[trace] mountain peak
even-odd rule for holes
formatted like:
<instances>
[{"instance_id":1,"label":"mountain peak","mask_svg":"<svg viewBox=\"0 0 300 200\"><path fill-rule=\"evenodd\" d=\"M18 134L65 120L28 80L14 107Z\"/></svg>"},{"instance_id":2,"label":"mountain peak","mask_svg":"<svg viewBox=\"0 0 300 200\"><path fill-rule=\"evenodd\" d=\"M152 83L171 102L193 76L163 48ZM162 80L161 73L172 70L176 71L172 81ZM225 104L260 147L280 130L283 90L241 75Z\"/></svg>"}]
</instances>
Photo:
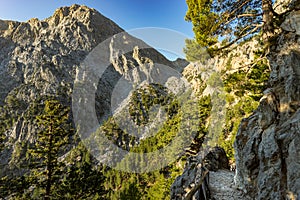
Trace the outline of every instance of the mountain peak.
<instances>
[{"instance_id":1,"label":"mountain peak","mask_svg":"<svg viewBox=\"0 0 300 200\"><path fill-rule=\"evenodd\" d=\"M93 9L83 5L73 4L75 5L69 6L61 7L55 10L54 14L46 20L52 23L53 21L55 25L57 25L65 19L75 19L81 21L85 21L90 19L92 15L93 16L98 15L98 17L105 17L100 14L100 13Z\"/></svg>"},{"instance_id":2,"label":"mountain peak","mask_svg":"<svg viewBox=\"0 0 300 200\"><path fill-rule=\"evenodd\" d=\"M52 25L57 26L62 25L60 26L65 26L71 23L76 23L81 26L82 25L87 25L87 29L90 31L94 31L107 26L115 30L115 34L124 31L118 25L98 12L98 11L92 8L86 7L88 6L75 4L74 5L62 7L58 8L51 17L47 18L45 21Z\"/></svg>"},{"instance_id":3,"label":"mountain peak","mask_svg":"<svg viewBox=\"0 0 300 200\"><path fill-rule=\"evenodd\" d=\"M0 20L0 37L7 38L4 40L13 42L22 46L26 46L44 41L48 43L60 43L66 45L70 45L77 49L89 45L91 48L83 48L90 50L98 44L108 38L114 35L124 31L124 30L111 20L107 18L94 9L87 7L88 6L73 4L75 5L58 8L53 15L44 20L40 20L36 18L33 18L25 22L6 21ZM13 45L6 42L5 45ZM77 43L81 43L78 46Z\"/></svg>"}]
</instances>

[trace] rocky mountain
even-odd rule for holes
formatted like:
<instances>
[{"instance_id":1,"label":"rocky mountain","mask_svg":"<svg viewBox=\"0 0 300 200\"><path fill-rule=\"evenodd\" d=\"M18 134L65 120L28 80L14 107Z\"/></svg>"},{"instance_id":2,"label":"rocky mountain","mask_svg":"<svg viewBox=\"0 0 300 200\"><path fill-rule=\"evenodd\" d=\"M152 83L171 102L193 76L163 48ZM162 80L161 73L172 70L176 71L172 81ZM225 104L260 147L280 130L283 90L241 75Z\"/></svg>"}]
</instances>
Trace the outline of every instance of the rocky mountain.
<instances>
[{"instance_id":1,"label":"rocky mountain","mask_svg":"<svg viewBox=\"0 0 300 200\"><path fill-rule=\"evenodd\" d=\"M173 97L179 92L183 92L186 84L180 81L181 72L188 62L182 59L171 62L157 51L144 42L128 34L116 24L93 9L78 5L73 5L69 7L63 7L56 10L53 16L43 20L33 19L23 22L0 20L0 154L0 199L39 199L49 195L44 186L45 176L50 165L40 168L41 157L34 157L34 152L42 156L37 148L39 142L41 148L46 145L40 134L43 129L39 119L45 116L44 109L53 99L64 107L69 109L67 124L71 124L73 128L69 129L68 141L60 143L58 138L57 145L65 143L54 156L55 165L58 178L52 181L53 198L104 199L126 199L131 198L132 190L139 191L138 196L145 198L155 195L168 196L170 182L182 168L180 162L172 167L167 167L158 172L141 175L115 171L102 165L82 142L85 137L84 133L80 135L76 128L81 119L87 119L88 123L93 121L85 116L95 112L97 122L102 122L106 136L117 146L124 150L141 151L151 148L158 148L173 138L178 125L178 104ZM152 137L148 140L137 140L149 136L145 134L131 136L115 123L116 119L111 118L113 112L119 112L119 116L124 118L123 113L118 110L126 105L130 105L130 112L128 118L134 121L134 126L142 126L152 120L155 125L162 114L167 113L167 123L162 124L162 130L157 137ZM152 110L148 110L156 104L162 105L157 116L152 116ZM134 94L129 93L132 86L142 85ZM152 84L157 80L167 85L169 89L159 84ZM89 99L93 103L91 107L86 106ZM161 190L156 190L162 184L167 185ZM102 72L102 77L95 76L96 72ZM87 109L81 110L77 107L82 105ZM108 159L110 151L105 149ZM167 175L170 179L160 179ZM85 87L81 88L82 83L86 83ZM82 131L84 126L79 126ZM135 147L138 143L141 147Z\"/></svg>"},{"instance_id":2,"label":"rocky mountain","mask_svg":"<svg viewBox=\"0 0 300 200\"><path fill-rule=\"evenodd\" d=\"M23 173L18 170L23 158L27 143L34 143L39 129L35 118L37 114L34 109L36 105L42 104L48 97L55 97L65 105L71 107L71 101L75 80L80 78L80 71L81 65L88 55L101 43L109 45L103 56L107 56L108 66L106 73L99 81L96 93L96 112L99 119L106 119L111 112L111 98L114 86L121 77L134 83L138 83L146 77L151 77L150 70L156 62L179 71L188 63L180 59L174 62L169 61L161 54L142 41L127 34L116 24L95 10L84 6L75 5L68 7L58 8L52 16L44 20L32 19L26 22L0 21L0 107L0 140L1 144L0 161L0 177L13 173Z\"/></svg>"}]
</instances>

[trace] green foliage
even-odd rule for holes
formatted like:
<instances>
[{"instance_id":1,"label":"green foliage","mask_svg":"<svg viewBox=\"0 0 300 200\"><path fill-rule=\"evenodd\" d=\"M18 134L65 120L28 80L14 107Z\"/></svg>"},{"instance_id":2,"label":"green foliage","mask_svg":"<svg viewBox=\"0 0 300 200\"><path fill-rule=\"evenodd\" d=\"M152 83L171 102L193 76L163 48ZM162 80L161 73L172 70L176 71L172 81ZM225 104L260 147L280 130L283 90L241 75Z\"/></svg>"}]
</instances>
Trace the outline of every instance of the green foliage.
<instances>
[{"instance_id":1,"label":"green foliage","mask_svg":"<svg viewBox=\"0 0 300 200\"><path fill-rule=\"evenodd\" d=\"M239 1L221 0L185 0L188 6L188 10L185 17L186 21L192 22L196 41L201 47L209 47L208 51L211 53L216 50L226 48L242 39L247 39L260 32L263 24L265 30L272 32L276 20L274 20L277 15L273 9L271 4L275 3L271 0L243 0ZM216 46L214 45L220 41L221 46ZM264 18L265 23L262 22Z\"/></svg>"},{"instance_id":2,"label":"green foliage","mask_svg":"<svg viewBox=\"0 0 300 200\"><path fill-rule=\"evenodd\" d=\"M234 93L236 96L241 97L245 95L250 95L256 100L260 99L261 96L263 91L266 87L266 84L268 80L270 71L268 66L265 62L264 60L258 62L249 70L251 71L246 71L240 70L234 73L230 74L226 77L224 79L224 83L226 92L230 93Z\"/></svg>"},{"instance_id":3,"label":"green foliage","mask_svg":"<svg viewBox=\"0 0 300 200\"><path fill-rule=\"evenodd\" d=\"M0 179L0 197L5 197L11 195L12 199L28 199L25 194L22 194L25 188L29 188L28 187L25 176L15 177L5 176L1 178Z\"/></svg>"},{"instance_id":4,"label":"green foliage","mask_svg":"<svg viewBox=\"0 0 300 200\"><path fill-rule=\"evenodd\" d=\"M131 116L133 121L139 126L142 124L146 124L149 123L149 118L151 117L149 114L151 107L155 105L159 105L165 107L165 111L167 112L169 116L173 115L172 111L176 111L177 106L175 104L171 104L175 106L168 107L167 105L171 103L174 96L173 94L170 94L166 88L159 84L150 83L147 87L141 88L133 92L129 106L129 112Z\"/></svg>"},{"instance_id":5,"label":"green foliage","mask_svg":"<svg viewBox=\"0 0 300 200\"><path fill-rule=\"evenodd\" d=\"M72 129L69 120L69 115L70 109L67 107L61 104L56 100L46 100L44 104L44 108L42 113L40 115L36 116L37 122L41 129L40 130L37 135L37 139L33 146L27 151L30 155L30 161L31 173L29 177L31 183L35 185L35 190L40 190L39 195L44 196L45 199L49 199L52 194L53 196L52 190L54 189L56 181L59 179L62 173L62 163L58 161L59 154L63 152L63 148L69 141L69 137L72 133Z\"/></svg>"},{"instance_id":6,"label":"green foliage","mask_svg":"<svg viewBox=\"0 0 300 200\"><path fill-rule=\"evenodd\" d=\"M4 143L6 139L6 135L5 133L12 125L12 119L10 115L9 116L9 112L4 108L6 107L0 107L0 152L2 151L4 147Z\"/></svg>"},{"instance_id":7,"label":"green foliage","mask_svg":"<svg viewBox=\"0 0 300 200\"><path fill-rule=\"evenodd\" d=\"M130 101L130 113L133 121L142 126L150 121L149 112L153 106L158 104L164 108L167 116L166 120L156 134L148 137L137 142L135 137L124 131L119 127L113 118L111 118L103 124L102 129L108 138L120 147L131 152L152 152L167 146L176 136L181 125L183 127L182 119L189 119L196 118L197 123L188 125L197 127L188 127L187 130L196 130L194 141L191 141L191 146L186 150L186 154L164 168L153 172L140 174L122 172L109 168L105 168L103 172L105 176L104 186L107 193L105 197L109 199L169 199L170 187L176 177L182 173L185 158L192 152L198 152L207 132L207 118L209 117L211 108L211 101L210 96L206 96L199 99L196 104L193 104L194 100L188 99L192 103L186 102L184 113L181 109L180 103L181 99L174 98L174 95L168 91L164 86L151 84L150 85L140 88L133 92ZM199 111L196 116L192 116L195 108Z\"/></svg>"},{"instance_id":8,"label":"green foliage","mask_svg":"<svg viewBox=\"0 0 300 200\"><path fill-rule=\"evenodd\" d=\"M188 11L187 11L185 19L188 21L193 23L193 31L194 31L197 43L202 47L205 47L210 46L214 44L218 41L218 37L215 33L218 29L221 19L217 12L212 12L212 2L207 0L187 0L186 2L188 6Z\"/></svg>"},{"instance_id":9,"label":"green foliage","mask_svg":"<svg viewBox=\"0 0 300 200\"><path fill-rule=\"evenodd\" d=\"M233 145L237 131L238 131L239 125L242 119L249 116L259 105L259 101L263 94L263 92L267 87L267 82L269 77L270 71L268 66L265 60L260 60L248 71L240 70L234 73L225 76L223 79L225 91L227 92L226 99L228 104L226 114L226 122L224 130L223 128L223 133L219 139L219 145L224 148L226 152L228 157L232 160L234 160L234 152ZM257 52L258 55L263 52Z\"/></svg>"},{"instance_id":10,"label":"green foliage","mask_svg":"<svg viewBox=\"0 0 300 200\"><path fill-rule=\"evenodd\" d=\"M105 179L104 178L101 166L96 166L94 160L89 152L88 152L81 142L78 146L70 151L63 162L68 164L61 168L60 176L53 181L53 186L51 192L51 199L105 199L104 197L106 193L104 186ZM13 177L9 176L4 177L0 179L0 196L8 196L10 195L12 199L42 199L45 193L45 188L37 184L32 180L37 178L32 177L32 172L30 176L26 175Z\"/></svg>"},{"instance_id":11,"label":"green foliage","mask_svg":"<svg viewBox=\"0 0 300 200\"><path fill-rule=\"evenodd\" d=\"M18 98L17 97L18 89L15 89L10 92L5 99L5 104L2 106L0 106L0 152L3 150L4 146L4 142L8 140L6 136L6 132L13 127L15 123L19 120L21 113L27 108L27 104L22 100Z\"/></svg>"},{"instance_id":12,"label":"green foliage","mask_svg":"<svg viewBox=\"0 0 300 200\"><path fill-rule=\"evenodd\" d=\"M80 142L76 148L70 151L66 160L68 164L64 169L62 175L60 179L56 184L55 196L59 197L59 199L102 199L105 194L104 184L105 180L103 175L101 165L97 168L90 153L86 149L81 142Z\"/></svg>"},{"instance_id":13,"label":"green foliage","mask_svg":"<svg viewBox=\"0 0 300 200\"><path fill-rule=\"evenodd\" d=\"M203 63L209 59L210 57L210 55L208 53L206 48L204 48L197 43L196 40L186 39L185 41L185 45L186 45L183 51L185 54L186 55L186 59L191 62L199 61Z\"/></svg>"},{"instance_id":14,"label":"green foliage","mask_svg":"<svg viewBox=\"0 0 300 200\"><path fill-rule=\"evenodd\" d=\"M125 150L129 150L129 146L131 146L135 144L135 137L134 137L129 134L125 132L121 129L120 128L117 123L116 123L114 118L109 118L102 126L102 130L109 140L119 147L123 148Z\"/></svg>"},{"instance_id":15,"label":"green foliage","mask_svg":"<svg viewBox=\"0 0 300 200\"><path fill-rule=\"evenodd\" d=\"M174 181L176 177L182 173L182 168L178 163L180 163L183 167L182 161L177 161L177 165L175 163L171 164L163 169L152 172L139 174L133 173L129 173L118 171L108 168L103 171L106 177L105 182L105 187L108 192L106 195L106 199L119 199L123 200L132 199L154 199L152 200L161 199L169 199L169 190L171 185Z\"/></svg>"}]
</instances>

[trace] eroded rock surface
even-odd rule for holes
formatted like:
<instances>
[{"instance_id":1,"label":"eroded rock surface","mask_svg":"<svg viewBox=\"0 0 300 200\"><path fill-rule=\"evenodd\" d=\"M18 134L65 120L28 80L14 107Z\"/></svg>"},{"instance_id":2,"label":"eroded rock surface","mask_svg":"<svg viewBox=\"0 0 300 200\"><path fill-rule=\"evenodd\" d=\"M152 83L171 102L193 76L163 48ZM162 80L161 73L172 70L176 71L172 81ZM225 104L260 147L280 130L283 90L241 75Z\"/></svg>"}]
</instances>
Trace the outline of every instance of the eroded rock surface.
<instances>
[{"instance_id":1,"label":"eroded rock surface","mask_svg":"<svg viewBox=\"0 0 300 200\"><path fill-rule=\"evenodd\" d=\"M284 31L278 38L275 44L271 47L271 51L268 57L272 69L269 82L270 87L266 90L258 108L250 117L245 119L241 122L239 130L237 134L235 143L237 172L235 178L236 183L239 188L252 195L253 198L260 199L300 199L300 150L299 146L300 136L300 56L300 31L299 20L300 14L298 10L289 14L282 26Z\"/></svg>"}]
</instances>

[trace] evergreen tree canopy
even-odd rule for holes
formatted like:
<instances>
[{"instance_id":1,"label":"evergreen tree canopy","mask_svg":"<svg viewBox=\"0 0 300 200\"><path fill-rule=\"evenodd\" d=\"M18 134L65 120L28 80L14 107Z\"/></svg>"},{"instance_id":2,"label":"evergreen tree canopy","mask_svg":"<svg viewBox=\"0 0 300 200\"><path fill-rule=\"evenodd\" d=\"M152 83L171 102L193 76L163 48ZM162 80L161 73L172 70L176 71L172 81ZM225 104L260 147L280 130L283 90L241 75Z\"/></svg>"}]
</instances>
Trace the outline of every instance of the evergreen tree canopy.
<instances>
[{"instance_id":1,"label":"evergreen tree canopy","mask_svg":"<svg viewBox=\"0 0 300 200\"><path fill-rule=\"evenodd\" d=\"M273 33L275 18L278 14L273 9L274 0L239 0L235 1L227 0L185 0L188 6L188 10L185 17L186 21L192 22L196 41L201 47L209 48L209 50L220 50L226 48L242 39L246 39L263 30L269 36ZM222 45L215 45L220 41Z\"/></svg>"}]
</instances>

